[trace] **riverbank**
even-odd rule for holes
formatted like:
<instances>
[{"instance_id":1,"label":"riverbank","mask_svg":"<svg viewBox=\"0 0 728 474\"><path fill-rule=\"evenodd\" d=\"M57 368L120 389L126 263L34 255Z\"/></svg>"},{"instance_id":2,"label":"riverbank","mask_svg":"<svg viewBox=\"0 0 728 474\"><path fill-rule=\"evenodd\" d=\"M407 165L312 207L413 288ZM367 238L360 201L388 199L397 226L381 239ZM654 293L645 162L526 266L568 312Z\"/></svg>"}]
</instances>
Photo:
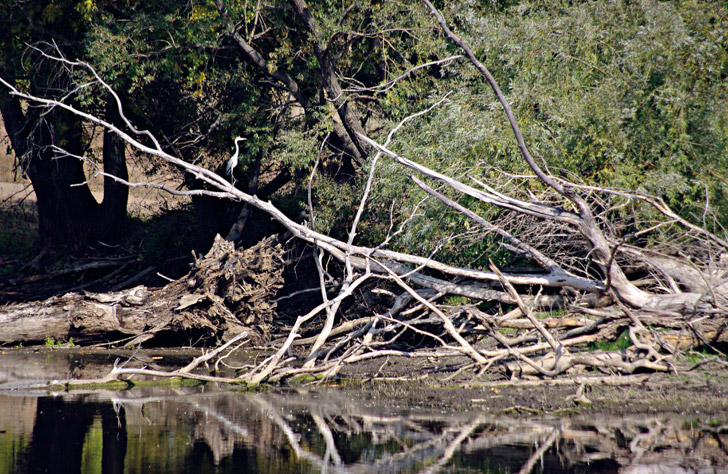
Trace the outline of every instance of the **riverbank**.
<instances>
[{"instance_id":1,"label":"riverbank","mask_svg":"<svg viewBox=\"0 0 728 474\"><path fill-rule=\"evenodd\" d=\"M464 372L455 377L446 367L434 368L415 359L390 358L384 364L380 361L357 364L345 367L337 378L328 380L294 378L290 384L277 386L265 385L260 390L308 390L335 389L342 392L362 394L373 404L387 406L415 406L436 410L455 411L474 410L495 414L568 416L591 413L600 416L623 416L633 414L673 413L728 425L728 366L720 361L699 364L693 370L669 374L641 374L611 377L597 374L586 374L573 378L511 380L488 378ZM115 365L164 371L179 369L201 354L201 349L174 349L168 348L132 350L109 349L100 346L90 348L66 347L5 348L0 355L0 392L57 380L103 378ZM239 350L227 357L222 364L211 363L198 369L198 373L212 374L234 377L237 368L260 361L267 353L260 350Z\"/></svg>"}]
</instances>

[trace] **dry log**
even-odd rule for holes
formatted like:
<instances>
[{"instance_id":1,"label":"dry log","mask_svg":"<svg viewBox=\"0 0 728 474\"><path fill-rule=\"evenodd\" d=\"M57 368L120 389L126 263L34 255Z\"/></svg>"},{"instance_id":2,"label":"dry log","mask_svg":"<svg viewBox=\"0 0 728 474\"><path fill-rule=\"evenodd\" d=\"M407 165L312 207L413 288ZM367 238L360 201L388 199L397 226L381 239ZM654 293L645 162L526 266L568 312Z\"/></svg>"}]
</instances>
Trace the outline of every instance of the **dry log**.
<instances>
[{"instance_id":1,"label":"dry log","mask_svg":"<svg viewBox=\"0 0 728 474\"><path fill-rule=\"evenodd\" d=\"M6 344L42 342L48 340L94 343L125 339L136 343L153 337L160 332L173 332L184 338L216 338L227 340L247 330L253 342L260 343L270 339L270 327L276 307L273 301L276 292L282 285L282 249L269 238L248 249L236 250L233 245L218 236L209 253L197 261L196 265L188 275L160 289L150 289L140 286L127 290L109 293L71 293L41 301L8 305L0 308L0 343Z\"/></svg>"}]
</instances>

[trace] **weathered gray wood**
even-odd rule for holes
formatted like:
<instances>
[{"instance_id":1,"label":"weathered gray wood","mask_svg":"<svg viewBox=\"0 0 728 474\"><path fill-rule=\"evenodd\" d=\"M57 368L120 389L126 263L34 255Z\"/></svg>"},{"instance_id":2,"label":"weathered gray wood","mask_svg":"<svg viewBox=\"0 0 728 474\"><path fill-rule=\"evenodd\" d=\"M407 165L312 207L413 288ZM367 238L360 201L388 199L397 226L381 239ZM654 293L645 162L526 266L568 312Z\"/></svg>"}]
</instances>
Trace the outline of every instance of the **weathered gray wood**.
<instances>
[{"instance_id":1,"label":"weathered gray wood","mask_svg":"<svg viewBox=\"0 0 728 474\"><path fill-rule=\"evenodd\" d=\"M132 338L137 342L148 338L161 331L176 331L186 334L229 339L245 331L249 332L253 341L261 342L269 337L268 331L275 309L273 298L282 281L281 249L266 239L250 249L236 250L231 242L227 242L218 236L212 248L204 258L198 260L196 267L185 277L159 289L149 289L143 286L111 293L71 293L39 301L0 306L0 344L41 343L49 339L65 342L71 339L78 343L89 343Z\"/></svg>"}]
</instances>

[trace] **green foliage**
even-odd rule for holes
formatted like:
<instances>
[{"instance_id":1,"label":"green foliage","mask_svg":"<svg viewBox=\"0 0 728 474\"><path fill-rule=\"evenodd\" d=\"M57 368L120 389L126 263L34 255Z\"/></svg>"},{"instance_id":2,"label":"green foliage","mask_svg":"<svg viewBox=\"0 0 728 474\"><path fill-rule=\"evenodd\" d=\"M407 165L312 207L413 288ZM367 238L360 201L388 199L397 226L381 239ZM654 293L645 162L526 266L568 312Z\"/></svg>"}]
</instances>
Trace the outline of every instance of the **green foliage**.
<instances>
[{"instance_id":1,"label":"green foliage","mask_svg":"<svg viewBox=\"0 0 728 474\"><path fill-rule=\"evenodd\" d=\"M459 2L444 14L497 79L512 106L533 155L544 161L552 172L590 184L630 188L659 196L684 217L699 224L707 199L722 226L728 224L728 130L725 113L728 103L728 51L725 40L728 35L728 14L724 2L706 1L697 8L694 1L664 2L589 1L576 3L557 0L534 0L494 4L474 1ZM527 172L503 112L483 78L466 62L447 66L427 102L432 103L447 91L453 91L448 101L401 131L391 148L438 171L458 177L489 177L493 167L515 174ZM430 201L420 208L424 216L415 220L397 244L405 250L430 252L435 243L469 227L466 218ZM423 195L412 190L402 167L383 164L372 205L375 209L393 201L410 210ZM496 252L493 243L475 234L467 234L442 253L455 261L482 264ZM498 212L443 189L446 193L490 220L498 217ZM632 209L615 212L614 219L633 218ZM650 218L649 209L637 208L642 221Z\"/></svg>"},{"instance_id":2,"label":"green foliage","mask_svg":"<svg viewBox=\"0 0 728 474\"><path fill-rule=\"evenodd\" d=\"M345 3L322 0L307 2L321 30L311 33L292 12L289 2L274 0L259 3L224 1L225 8L243 36L268 63L270 69L294 77L308 106L293 103L285 90L244 56L213 1L114 2L70 0L49 4L31 3L24 12L8 4L0 6L6 29L0 36L0 62L8 64L16 81L32 83L34 63L21 61L29 43L51 40L29 26L31 21L53 33L67 56L89 61L121 96L130 119L141 129L150 129L181 158L219 170L232 152L233 137L246 136L236 176L243 187L249 172L260 166L263 181L287 172L292 179L271 196L291 216L307 210L307 182L324 137L333 129L336 112L323 91L321 65L313 45L328 48L346 97L359 106L367 129L387 132L404 118L429 106L451 91L447 101L428 114L409 123L396 135L391 148L441 172L463 179L495 177L497 168L515 174L527 172L502 111L489 87L466 60L415 71L392 87L373 92L360 89L384 83L425 62L461 52L444 37L420 2L400 0ZM486 2L467 0L446 4L444 14L496 77L513 108L532 153L555 173L594 184L632 188L661 196L688 220L699 221L708 199L722 224L728 224L728 119L725 112L728 101L728 14L724 2L718 0L661 2L534 0ZM382 157L377 165L371 199L361 221L358 244L377 245L390 235L390 247L427 255L437 249L438 259L485 268L491 258L497 265L519 264L471 221L415 188L403 168ZM330 144L322 155L320 174L312 181L317 228L341 237L346 234L357 208L371 162L351 179L341 177L340 151ZM163 231L143 243L142 255L155 258L172 242L185 242L178 234ZM74 100L102 115L108 97L91 86L81 90ZM500 212L435 185L442 192L490 220L500 218ZM633 218L630 210L617 210L614 218Z\"/></svg>"},{"instance_id":3,"label":"green foliage","mask_svg":"<svg viewBox=\"0 0 728 474\"><path fill-rule=\"evenodd\" d=\"M632 342L629 336L629 331L624 329L620 334L614 341L600 341L590 344L589 348L594 351L603 351L607 352L624 350L632 346Z\"/></svg>"},{"instance_id":4,"label":"green foliage","mask_svg":"<svg viewBox=\"0 0 728 474\"><path fill-rule=\"evenodd\" d=\"M44 347L49 348L71 347L75 347L74 338L70 337L67 343L60 341L56 340L47 333L44 343Z\"/></svg>"},{"instance_id":5,"label":"green foliage","mask_svg":"<svg viewBox=\"0 0 728 474\"><path fill-rule=\"evenodd\" d=\"M51 336L47 334L45 338L44 346L48 348L58 347L59 346L63 344L59 342L54 340Z\"/></svg>"},{"instance_id":6,"label":"green foliage","mask_svg":"<svg viewBox=\"0 0 728 474\"><path fill-rule=\"evenodd\" d=\"M237 54L220 50L219 45L224 28L213 3L184 4L169 2L148 2L125 9L109 10L92 26L86 44L86 56L94 58L93 63L100 73L123 97L130 117L137 123L149 123L156 134L179 142L177 152L198 160L200 156L199 144L203 145L209 155L230 155L234 136L245 136L249 124L254 128L269 115L260 111L267 103L260 98L265 91L254 87L255 71L237 58ZM247 165L249 148L244 148L240 162ZM206 165L214 167L221 162L207 158ZM190 141L198 145L193 148L183 144Z\"/></svg>"}]
</instances>

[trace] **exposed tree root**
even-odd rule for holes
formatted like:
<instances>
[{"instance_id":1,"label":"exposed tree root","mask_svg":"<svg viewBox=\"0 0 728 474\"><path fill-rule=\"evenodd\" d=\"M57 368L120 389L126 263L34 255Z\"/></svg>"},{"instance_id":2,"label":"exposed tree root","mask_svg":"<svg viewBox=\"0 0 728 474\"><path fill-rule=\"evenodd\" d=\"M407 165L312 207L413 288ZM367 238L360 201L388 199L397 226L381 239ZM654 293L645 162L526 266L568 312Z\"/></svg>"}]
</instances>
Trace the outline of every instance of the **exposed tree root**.
<instances>
[{"instance_id":1,"label":"exposed tree root","mask_svg":"<svg viewBox=\"0 0 728 474\"><path fill-rule=\"evenodd\" d=\"M49 340L87 344L112 341L120 341L132 346L164 333L173 335L182 342L186 339L199 339L228 340L243 332L247 332L254 343L261 343L268 340L275 309L273 297L282 284L281 248L268 239L249 249L235 249L233 244L218 238L208 254L196 260L195 268L186 276L160 289L150 289L140 286L127 290L109 293L72 293L42 301L17 304L0 307L0 343L10 344L25 343L42 343Z\"/></svg>"}]
</instances>

